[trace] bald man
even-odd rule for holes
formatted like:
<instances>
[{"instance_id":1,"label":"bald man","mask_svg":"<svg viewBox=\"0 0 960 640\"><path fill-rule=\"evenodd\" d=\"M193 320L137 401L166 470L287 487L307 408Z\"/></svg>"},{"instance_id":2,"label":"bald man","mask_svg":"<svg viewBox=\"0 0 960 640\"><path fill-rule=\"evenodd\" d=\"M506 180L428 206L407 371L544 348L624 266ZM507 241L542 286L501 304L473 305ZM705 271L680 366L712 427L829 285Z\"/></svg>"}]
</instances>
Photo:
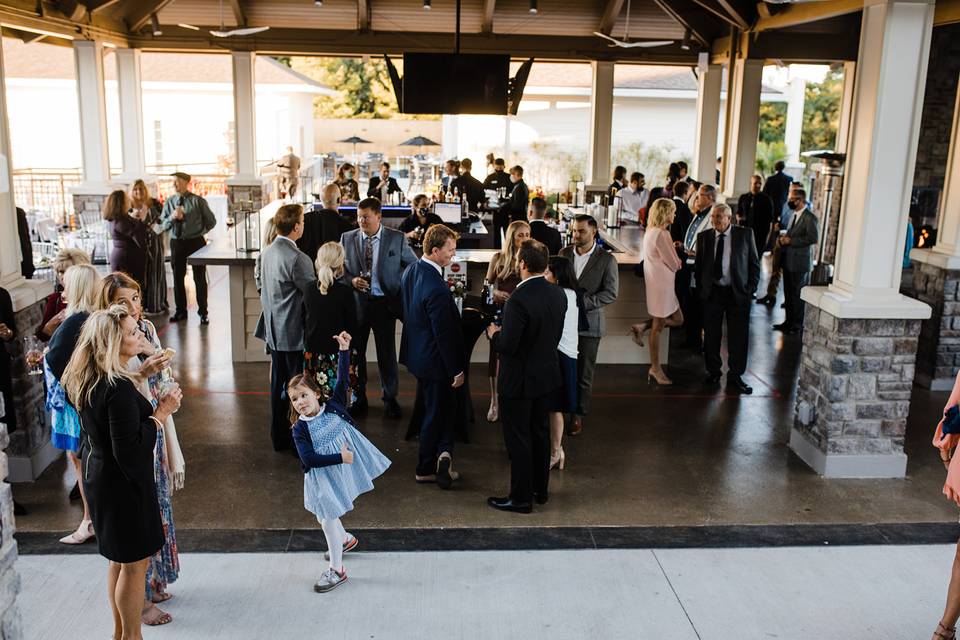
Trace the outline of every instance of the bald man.
<instances>
[{"instance_id":1,"label":"bald man","mask_svg":"<svg viewBox=\"0 0 960 640\"><path fill-rule=\"evenodd\" d=\"M349 221L341 216L338 211L341 194L339 187L331 182L323 188L321 195L322 208L304 212L304 229L302 237L296 241L298 248L310 258L312 262L315 261L320 246L329 241L338 242L342 234L351 229Z\"/></svg>"}]
</instances>

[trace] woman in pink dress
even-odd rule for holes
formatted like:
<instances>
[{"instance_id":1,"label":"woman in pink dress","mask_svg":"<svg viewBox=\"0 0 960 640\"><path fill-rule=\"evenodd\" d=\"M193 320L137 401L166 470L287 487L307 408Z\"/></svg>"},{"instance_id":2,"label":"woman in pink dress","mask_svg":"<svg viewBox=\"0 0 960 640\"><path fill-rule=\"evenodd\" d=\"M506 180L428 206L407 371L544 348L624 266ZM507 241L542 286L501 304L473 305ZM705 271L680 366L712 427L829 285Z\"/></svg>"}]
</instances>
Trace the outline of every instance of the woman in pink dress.
<instances>
[{"instance_id":1,"label":"woman in pink dress","mask_svg":"<svg viewBox=\"0 0 960 640\"><path fill-rule=\"evenodd\" d=\"M652 318L632 326L634 342L644 347L643 334L650 331L649 346L651 362L648 377L648 382L666 386L671 385L672 381L666 375L660 365L660 335L664 327L678 327L684 322L674 287L675 274L682 266L668 227L674 220L676 208L672 200L660 197L649 207L648 222L643 241L644 260L643 264L646 289L646 307Z\"/></svg>"},{"instance_id":2,"label":"woman in pink dress","mask_svg":"<svg viewBox=\"0 0 960 640\"><path fill-rule=\"evenodd\" d=\"M943 489L943 494L960 506L960 457L957 452L957 447L960 442L960 434L952 433L944 434L943 429L948 410L960 403L960 372L958 372L952 391L943 409L943 418L937 426L932 444L939 449L940 457L947 471L947 475ZM933 640L954 640L956 636L956 626L960 613L960 540L957 547L953 560L944 613L933 635Z\"/></svg>"}]
</instances>

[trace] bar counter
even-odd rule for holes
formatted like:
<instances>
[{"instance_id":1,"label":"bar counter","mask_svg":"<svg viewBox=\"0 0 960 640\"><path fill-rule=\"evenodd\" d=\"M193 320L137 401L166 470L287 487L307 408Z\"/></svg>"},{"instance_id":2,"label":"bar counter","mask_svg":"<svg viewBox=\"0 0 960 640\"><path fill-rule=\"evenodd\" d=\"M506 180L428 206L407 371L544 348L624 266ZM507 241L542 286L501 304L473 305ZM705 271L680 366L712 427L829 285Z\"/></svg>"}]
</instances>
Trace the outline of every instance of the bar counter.
<instances>
[{"instance_id":1,"label":"bar counter","mask_svg":"<svg viewBox=\"0 0 960 640\"><path fill-rule=\"evenodd\" d=\"M644 281L636 276L636 268L642 261L643 230L637 226L631 225L616 229L601 229L601 239L606 246L611 249L620 269L619 295L617 301L606 308L607 334L601 343L598 359L599 363L643 364L649 363L648 349L638 347L630 337L630 325L647 317L646 311ZM232 232L213 241L189 257L188 264L228 267L232 359L236 362L267 361L263 342L252 336L261 311L260 302L253 275L255 262L259 252L239 252L235 249ZM457 258L467 263L469 292L479 294L489 262L495 252L491 249L464 249L457 252ZM473 353L471 362L485 362L488 357L487 340L480 339ZM661 334L661 354L668 354L669 329ZM375 361L374 342L371 338L367 355L368 361ZM400 328L398 323L398 346Z\"/></svg>"}]
</instances>

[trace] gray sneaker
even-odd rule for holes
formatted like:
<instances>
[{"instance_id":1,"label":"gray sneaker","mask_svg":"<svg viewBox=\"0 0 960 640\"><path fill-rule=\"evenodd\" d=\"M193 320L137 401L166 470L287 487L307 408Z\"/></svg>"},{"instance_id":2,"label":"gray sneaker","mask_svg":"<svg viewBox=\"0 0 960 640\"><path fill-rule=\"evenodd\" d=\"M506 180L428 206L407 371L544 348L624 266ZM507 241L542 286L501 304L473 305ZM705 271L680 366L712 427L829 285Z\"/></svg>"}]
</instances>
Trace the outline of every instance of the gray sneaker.
<instances>
[{"instance_id":1,"label":"gray sneaker","mask_svg":"<svg viewBox=\"0 0 960 640\"><path fill-rule=\"evenodd\" d=\"M343 552L344 554L353 550L358 546L359 542L356 537L352 537L352 538L344 543L343 548ZM324 555L326 561L330 562L330 554L327 550Z\"/></svg>"},{"instance_id":2,"label":"gray sneaker","mask_svg":"<svg viewBox=\"0 0 960 640\"><path fill-rule=\"evenodd\" d=\"M329 569L324 572L314 586L314 591L318 593L325 593L335 588L347 580L347 576L345 571L341 574L332 569Z\"/></svg>"}]
</instances>

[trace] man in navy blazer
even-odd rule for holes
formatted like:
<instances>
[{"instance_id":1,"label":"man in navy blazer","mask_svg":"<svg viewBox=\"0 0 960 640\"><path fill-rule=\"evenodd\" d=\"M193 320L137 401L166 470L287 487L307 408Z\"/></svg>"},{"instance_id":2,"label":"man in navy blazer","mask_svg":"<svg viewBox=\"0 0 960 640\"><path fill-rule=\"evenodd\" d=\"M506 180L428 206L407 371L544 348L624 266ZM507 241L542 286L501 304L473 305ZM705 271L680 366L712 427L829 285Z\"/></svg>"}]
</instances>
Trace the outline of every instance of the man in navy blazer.
<instances>
[{"instance_id":1,"label":"man in navy blazer","mask_svg":"<svg viewBox=\"0 0 960 640\"><path fill-rule=\"evenodd\" d=\"M358 204L357 216L359 228L344 233L340 238L345 252L344 273L340 280L354 289L359 330L354 339L359 355L357 400L351 408L353 415L361 415L367 408L366 391L367 367L365 354L371 328L374 335L385 413L392 418L400 418L402 412L396 399L398 391L398 372L395 339L396 321L400 314L399 292L401 275L406 267L417 260L403 233L382 225L381 204L377 198L366 198Z\"/></svg>"},{"instance_id":2,"label":"man in navy blazer","mask_svg":"<svg viewBox=\"0 0 960 640\"><path fill-rule=\"evenodd\" d=\"M455 256L458 234L444 225L438 224L428 228L423 240L424 257L407 268L402 277L401 294L404 321L401 341L400 360L417 379L425 407L419 438L419 459L415 475L416 481L422 483L436 482L442 489L448 489L459 476L452 468L455 433L454 423L455 389L464 383L463 337L460 317L442 272Z\"/></svg>"}]
</instances>

